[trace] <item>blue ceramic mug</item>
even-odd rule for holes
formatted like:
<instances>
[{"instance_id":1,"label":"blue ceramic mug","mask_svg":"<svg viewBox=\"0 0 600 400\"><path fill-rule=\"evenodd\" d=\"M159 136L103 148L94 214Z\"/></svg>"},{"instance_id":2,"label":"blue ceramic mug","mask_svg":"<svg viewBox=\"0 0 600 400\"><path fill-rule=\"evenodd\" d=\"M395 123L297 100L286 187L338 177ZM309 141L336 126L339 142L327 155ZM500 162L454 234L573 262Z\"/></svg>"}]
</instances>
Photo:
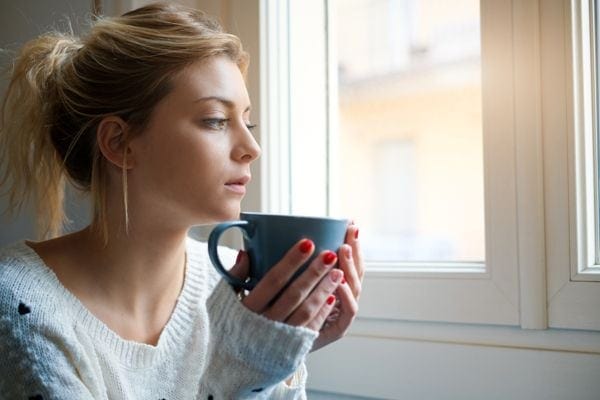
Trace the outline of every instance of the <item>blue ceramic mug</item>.
<instances>
[{"instance_id":1,"label":"blue ceramic mug","mask_svg":"<svg viewBox=\"0 0 600 400\"><path fill-rule=\"evenodd\" d=\"M261 278L299 241L304 238L312 240L315 246L315 250L311 258L299 268L290 281L294 279L301 274L321 251L328 250L336 252L344 242L346 232L349 221L344 219L253 213L240 213L240 220L225 222L218 225L211 231L208 241L208 250L211 261L217 270L233 287L248 290L253 289ZM243 233L244 250L248 253L250 266L249 276L248 280L242 280L230 275L221 262L218 255L217 248L221 235L227 230L234 227L239 228Z\"/></svg>"}]
</instances>

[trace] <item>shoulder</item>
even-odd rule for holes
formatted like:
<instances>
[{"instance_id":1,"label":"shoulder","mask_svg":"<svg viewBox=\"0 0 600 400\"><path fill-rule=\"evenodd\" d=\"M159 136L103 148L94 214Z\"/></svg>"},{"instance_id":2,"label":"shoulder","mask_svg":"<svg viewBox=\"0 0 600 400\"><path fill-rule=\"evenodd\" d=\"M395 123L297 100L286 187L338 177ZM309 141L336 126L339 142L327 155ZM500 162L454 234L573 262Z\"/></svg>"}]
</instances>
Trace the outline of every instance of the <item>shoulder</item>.
<instances>
[{"instance_id":1,"label":"shoulder","mask_svg":"<svg viewBox=\"0 0 600 400\"><path fill-rule=\"evenodd\" d=\"M0 317L6 323L21 321L25 315L30 324L43 323L49 321L64 320L67 310L63 301L63 297L60 292L60 287L52 271L45 266L43 262L32 249L23 242L19 242L0 249Z\"/></svg>"},{"instance_id":2,"label":"shoulder","mask_svg":"<svg viewBox=\"0 0 600 400\"><path fill-rule=\"evenodd\" d=\"M1 375L11 377L13 383L0 381L0 387L19 390L28 390L28 383L52 375L53 365L59 365L66 373L73 368L65 354L74 342L74 330L64 306L52 282L51 272L23 241L0 249L0 346L2 357L0 361Z\"/></svg>"},{"instance_id":3,"label":"shoulder","mask_svg":"<svg viewBox=\"0 0 600 400\"><path fill-rule=\"evenodd\" d=\"M37 262L30 252L32 252L24 242L18 242L0 249L0 316L10 315L12 310L17 310L19 304L23 302L28 297L35 292L34 283L40 279ZM25 307L20 307L21 311L25 311Z\"/></svg>"}]
</instances>

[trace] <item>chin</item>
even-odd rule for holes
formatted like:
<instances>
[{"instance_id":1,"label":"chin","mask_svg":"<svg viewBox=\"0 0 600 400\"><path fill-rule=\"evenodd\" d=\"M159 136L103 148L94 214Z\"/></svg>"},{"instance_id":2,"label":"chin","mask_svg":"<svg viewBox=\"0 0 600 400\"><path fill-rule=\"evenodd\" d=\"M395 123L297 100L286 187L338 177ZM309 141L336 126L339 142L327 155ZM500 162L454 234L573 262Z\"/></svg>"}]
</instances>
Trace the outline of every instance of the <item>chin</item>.
<instances>
[{"instance_id":1,"label":"chin","mask_svg":"<svg viewBox=\"0 0 600 400\"><path fill-rule=\"evenodd\" d=\"M228 209L222 209L214 214L211 222L214 223L220 223L218 222L237 220L239 219L241 210L239 206L235 207L232 207Z\"/></svg>"}]
</instances>

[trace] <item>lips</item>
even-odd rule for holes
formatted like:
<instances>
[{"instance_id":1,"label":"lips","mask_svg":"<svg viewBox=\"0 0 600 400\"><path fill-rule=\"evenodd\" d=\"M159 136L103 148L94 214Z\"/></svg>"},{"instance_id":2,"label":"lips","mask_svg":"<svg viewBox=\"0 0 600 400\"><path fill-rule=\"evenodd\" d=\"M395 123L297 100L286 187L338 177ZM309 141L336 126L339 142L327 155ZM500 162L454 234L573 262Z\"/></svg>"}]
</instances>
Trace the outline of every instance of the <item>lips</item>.
<instances>
[{"instance_id":1,"label":"lips","mask_svg":"<svg viewBox=\"0 0 600 400\"><path fill-rule=\"evenodd\" d=\"M225 183L225 187L234 193L243 195L246 191L245 185L249 182L251 178L249 175L245 175L245 176L238 178L233 179Z\"/></svg>"},{"instance_id":2,"label":"lips","mask_svg":"<svg viewBox=\"0 0 600 400\"><path fill-rule=\"evenodd\" d=\"M245 185L251 180L251 176L250 175L246 175L239 178L234 179L227 182L226 181L226 185Z\"/></svg>"}]
</instances>

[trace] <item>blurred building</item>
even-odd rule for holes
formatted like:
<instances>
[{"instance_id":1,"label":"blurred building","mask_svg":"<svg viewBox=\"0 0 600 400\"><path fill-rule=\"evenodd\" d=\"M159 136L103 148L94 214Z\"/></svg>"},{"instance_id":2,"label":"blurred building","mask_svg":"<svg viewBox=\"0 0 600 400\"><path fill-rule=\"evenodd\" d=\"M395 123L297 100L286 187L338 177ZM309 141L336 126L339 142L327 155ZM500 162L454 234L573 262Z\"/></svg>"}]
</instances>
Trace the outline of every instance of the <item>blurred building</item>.
<instances>
[{"instance_id":1,"label":"blurred building","mask_svg":"<svg viewBox=\"0 0 600 400\"><path fill-rule=\"evenodd\" d=\"M372 260L439 261L483 261L485 257L484 211L479 4L477 0L351 0L338 3L336 51L338 56L340 133L339 137L340 177L344 194L341 200L342 213L354 215L369 233L363 236L367 257Z\"/></svg>"}]
</instances>

